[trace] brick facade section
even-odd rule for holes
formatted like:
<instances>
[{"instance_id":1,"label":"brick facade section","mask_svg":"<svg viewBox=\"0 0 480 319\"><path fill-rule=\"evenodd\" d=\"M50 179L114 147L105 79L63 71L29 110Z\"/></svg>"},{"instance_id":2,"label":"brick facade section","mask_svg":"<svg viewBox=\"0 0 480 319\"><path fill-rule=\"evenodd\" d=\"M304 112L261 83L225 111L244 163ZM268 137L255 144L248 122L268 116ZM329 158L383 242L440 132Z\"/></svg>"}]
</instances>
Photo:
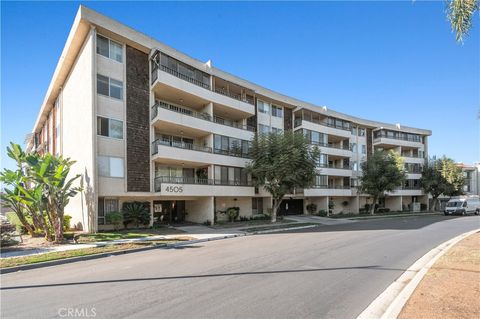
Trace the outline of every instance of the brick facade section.
<instances>
[{"instance_id":1,"label":"brick facade section","mask_svg":"<svg viewBox=\"0 0 480 319\"><path fill-rule=\"evenodd\" d=\"M149 66L148 55L134 48L127 45L126 48L126 142L127 149L126 154L127 176L127 191L136 192L150 192L150 154L149 150L150 146L149 137Z\"/></svg>"},{"instance_id":2,"label":"brick facade section","mask_svg":"<svg viewBox=\"0 0 480 319\"><path fill-rule=\"evenodd\" d=\"M292 130L293 126L293 122L292 124L293 118L293 114L292 109L288 108L284 108L284 130Z\"/></svg>"}]
</instances>

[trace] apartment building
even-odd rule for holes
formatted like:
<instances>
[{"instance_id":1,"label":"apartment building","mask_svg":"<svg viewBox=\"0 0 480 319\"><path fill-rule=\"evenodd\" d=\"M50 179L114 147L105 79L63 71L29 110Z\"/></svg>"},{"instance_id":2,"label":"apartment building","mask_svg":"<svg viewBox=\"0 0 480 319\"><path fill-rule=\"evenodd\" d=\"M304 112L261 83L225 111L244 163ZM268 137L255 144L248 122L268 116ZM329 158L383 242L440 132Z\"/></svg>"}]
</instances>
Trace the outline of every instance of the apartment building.
<instances>
[{"instance_id":1,"label":"apartment building","mask_svg":"<svg viewBox=\"0 0 480 319\"><path fill-rule=\"evenodd\" d=\"M461 163L456 164L462 169L465 179L464 187L463 188L463 192L467 195L480 195L480 163L475 163L472 165Z\"/></svg>"},{"instance_id":2,"label":"apartment building","mask_svg":"<svg viewBox=\"0 0 480 319\"><path fill-rule=\"evenodd\" d=\"M316 203L319 209L331 209L335 212L358 212L369 200L368 196L356 192L361 163L376 150L393 150L405 157L408 180L404 186L384 198L382 204L393 210L408 209L413 202L427 204L428 200L419 187L420 169L427 154L430 131L358 118L304 102L270 90L215 68L210 61L202 62L186 55L160 42L81 5L52 79L27 147L42 152L50 152L77 160L72 173L83 174L80 182L85 191L71 200L66 212L88 232L108 227L104 218L108 212L119 210L124 202L141 201L149 203L153 222L178 222L187 221L201 223L214 220L214 213L233 206L239 207L241 217L264 213L273 205L268 192L253 187L251 179L245 168L249 161L250 142L256 132L300 131L321 150L315 187L296 191L285 199L281 210L287 214L303 213L308 203Z\"/></svg>"}]
</instances>

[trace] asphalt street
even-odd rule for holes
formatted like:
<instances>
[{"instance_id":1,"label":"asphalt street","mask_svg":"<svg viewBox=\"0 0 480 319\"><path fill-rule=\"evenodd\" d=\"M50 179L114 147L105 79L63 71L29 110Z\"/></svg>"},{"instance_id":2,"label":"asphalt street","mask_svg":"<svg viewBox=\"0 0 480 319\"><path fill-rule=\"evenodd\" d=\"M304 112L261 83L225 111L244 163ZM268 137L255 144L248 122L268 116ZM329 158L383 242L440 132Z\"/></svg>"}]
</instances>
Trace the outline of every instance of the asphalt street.
<instances>
[{"instance_id":1,"label":"asphalt street","mask_svg":"<svg viewBox=\"0 0 480 319\"><path fill-rule=\"evenodd\" d=\"M334 226L321 226L313 229L243 237L203 243L175 249L160 249L1 275L1 318L223 318L355 318L389 285L420 257L439 244L460 234L480 227L480 216L459 217L422 216L415 217L375 219Z\"/></svg>"}]
</instances>

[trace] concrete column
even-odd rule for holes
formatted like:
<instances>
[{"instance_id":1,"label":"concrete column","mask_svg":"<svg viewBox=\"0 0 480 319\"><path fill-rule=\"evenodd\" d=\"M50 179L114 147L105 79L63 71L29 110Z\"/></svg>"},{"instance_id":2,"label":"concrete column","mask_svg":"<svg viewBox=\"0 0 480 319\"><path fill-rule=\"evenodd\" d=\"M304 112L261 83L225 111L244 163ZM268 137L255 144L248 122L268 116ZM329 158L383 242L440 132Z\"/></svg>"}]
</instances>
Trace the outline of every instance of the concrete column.
<instances>
[{"instance_id":1,"label":"concrete column","mask_svg":"<svg viewBox=\"0 0 480 319\"><path fill-rule=\"evenodd\" d=\"M354 196L350 201L350 205L352 213L358 214L359 212L359 196Z\"/></svg>"}]
</instances>

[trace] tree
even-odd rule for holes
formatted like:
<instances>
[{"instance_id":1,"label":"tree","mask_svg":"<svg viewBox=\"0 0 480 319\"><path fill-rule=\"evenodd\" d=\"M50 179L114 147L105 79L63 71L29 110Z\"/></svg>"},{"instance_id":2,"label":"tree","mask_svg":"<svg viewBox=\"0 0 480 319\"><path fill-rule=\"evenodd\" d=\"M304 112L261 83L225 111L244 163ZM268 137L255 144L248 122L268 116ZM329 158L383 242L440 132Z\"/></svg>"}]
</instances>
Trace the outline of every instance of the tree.
<instances>
[{"instance_id":1,"label":"tree","mask_svg":"<svg viewBox=\"0 0 480 319\"><path fill-rule=\"evenodd\" d=\"M451 24L452 30L455 34L456 40L458 42L463 42L464 37L467 36L472 26L473 16L474 18L475 13L479 11L480 4L479 0L450 0L447 4L447 16Z\"/></svg>"},{"instance_id":2,"label":"tree","mask_svg":"<svg viewBox=\"0 0 480 319\"><path fill-rule=\"evenodd\" d=\"M422 171L422 176L420 180L421 186L424 192L432 196L432 204L429 210L432 211L434 210L439 196L446 191L446 179L442 176L438 161L434 159L431 159L423 166Z\"/></svg>"},{"instance_id":3,"label":"tree","mask_svg":"<svg viewBox=\"0 0 480 319\"><path fill-rule=\"evenodd\" d=\"M247 168L252 175L253 182L256 187L262 187L271 194L273 201L273 207L271 217L271 222L276 222L276 217L282 201L285 195L291 193L296 188L306 188L311 187L314 183L316 172L316 168L320 153L317 146L312 147L306 138L301 134L288 131L283 133L256 134L253 139L250 153L252 161Z\"/></svg>"},{"instance_id":4,"label":"tree","mask_svg":"<svg viewBox=\"0 0 480 319\"><path fill-rule=\"evenodd\" d=\"M462 188L464 184L464 176L460 167L458 167L452 159L443 156L441 159L431 158L422 169L421 185L424 192L432 196L432 204L430 208L430 212L434 210L440 195L453 196L461 195L463 193Z\"/></svg>"},{"instance_id":5,"label":"tree","mask_svg":"<svg viewBox=\"0 0 480 319\"><path fill-rule=\"evenodd\" d=\"M446 190L444 191L444 195L449 196L457 196L463 194L463 187L465 183L465 178L462 170L458 165L457 167L456 163L451 159L444 156L440 159L439 158L440 165L439 169L441 170L441 175L445 178L446 182Z\"/></svg>"},{"instance_id":6,"label":"tree","mask_svg":"<svg viewBox=\"0 0 480 319\"><path fill-rule=\"evenodd\" d=\"M7 150L8 156L15 160L17 164L17 170L13 171L6 169L0 173L0 180L11 188L5 190L5 194L1 196L6 206L13 209L28 232L33 236L35 232L44 232L46 240L51 240L53 230L56 243L63 241L64 210L70 199L79 192L82 188L72 186L74 181L81 176L79 175L69 178L70 169L74 162L70 160L48 154L42 156L37 153L26 154L18 144L11 143ZM26 214L31 217L34 227L31 226L26 218Z\"/></svg>"},{"instance_id":7,"label":"tree","mask_svg":"<svg viewBox=\"0 0 480 319\"><path fill-rule=\"evenodd\" d=\"M55 233L55 242L59 243L63 241L63 233L64 211L70 200L70 198L75 196L78 192L82 191L82 187L73 187L73 183L82 175L78 174L69 178L71 166L76 162L66 158L58 157L48 153L42 156L27 157L27 163L31 169L29 176L31 182L42 187L43 199L46 209L47 217Z\"/></svg>"},{"instance_id":8,"label":"tree","mask_svg":"<svg viewBox=\"0 0 480 319\"><path fill-rule=\"evenodd\" d=\"M373 197L373 202L370 208L372 216L375 211L378 199L386 193L384 192L391 192L403 185L406 178L406 175L403 169L403 164L400 156L393 152L375 151L367 160L361 164L362 174L359 179L361 184L359 188L361 192L369 194Z\"/></svg>"}]
</instances>

